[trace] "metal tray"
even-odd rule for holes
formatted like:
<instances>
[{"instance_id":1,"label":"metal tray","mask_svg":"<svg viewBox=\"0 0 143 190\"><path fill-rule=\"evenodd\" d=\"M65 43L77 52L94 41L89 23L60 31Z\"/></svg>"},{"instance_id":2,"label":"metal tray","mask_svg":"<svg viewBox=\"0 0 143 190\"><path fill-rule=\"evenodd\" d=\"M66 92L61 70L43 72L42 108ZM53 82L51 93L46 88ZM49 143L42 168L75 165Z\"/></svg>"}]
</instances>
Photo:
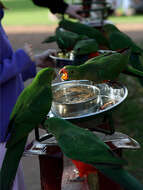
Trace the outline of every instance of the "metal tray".
<instances>
[{"instance_id":1,"label":"metal tray","mask_svg":"<svg viewBox=\"0 0 143 190\"><path fill-rule=\"evenodd\" d=\"M140 145L137 141L125 134L118 132L113 133L115 134L110 135L106 135L102 133L98 132L94 132L94 134L98 136L102 141L108 145L109 145L112 150L119 149L140 149ZM52 153L53 148L54 150L55 151L58 144L55 138L56 137L53 137L47 140L42 143L41 143L37 141L36 140L31 142L26 148L23 156L43 155L51 155Z\"/></svg>"},{"instance_id":2,"label":"metal tray","mask_svg":"<svg viewBox=\"0 0 143 190\"><path fill-rule=\"evenodd\" d=\"M63 117L54 113L51 111L49 112L48 117L60 117L67 120L73 120L78 119L89 118L97 115L101 115L103 113L114 109L123 102L126 98L128 94L128 91L126 87L117 82L112 83L108 83L96 84L94 82L86 80L79 80L78 83L83 84L87 84L94 85L100 89L101 101L99 105L98 104L98 109L95 105L95 110L91 110L93 111L86 114L79 114L76 116L71 116ZM69 84L77 82L78 81L72 80L74 81L67 81L53 84L53 86L57 85L61 85L67 83Z\"/></svg>"}]
</instances>

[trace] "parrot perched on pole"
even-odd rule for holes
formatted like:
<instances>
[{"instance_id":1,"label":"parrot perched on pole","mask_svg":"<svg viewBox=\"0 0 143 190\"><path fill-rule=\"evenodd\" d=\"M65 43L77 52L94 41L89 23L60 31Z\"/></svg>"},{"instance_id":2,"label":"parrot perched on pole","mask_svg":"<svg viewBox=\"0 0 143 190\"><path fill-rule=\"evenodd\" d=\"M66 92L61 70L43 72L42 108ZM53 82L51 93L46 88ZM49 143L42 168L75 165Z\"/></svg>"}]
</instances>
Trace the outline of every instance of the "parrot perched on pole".
<instances>
[{"instance_id":1,"label":"parrot perched on pole","mask_svg":"<svg viewBox=\"0 0 143 190\"><path fill-rule=\"evenodd\" d=\"M132 67L139 70L143 72L143 59L142 61L143 53L143 49L142 49L126 34L118 29L115 25L111 24L105 24L102 29L110 45L110 49L116 51L120 49L127 48L129 47L131 50L131 54L130 58L129 63ZM142 86L143 86L143 78L138 78L139 81Z\"/></svg>"},{"instance_id":2,"label":"parrot perched on pole","mask_svg":"<svg viewBox=\"0 0 143 190\"><path fill-rule=\"evenodd\" d=\"M0 172L0 190L11 190L16 173L20 160L24 151L25 146L29 133L40 124L43 123L46 118L47 115L50 110L52 102L52 91L51 84L53 79L55 78L56 74L53 68L46 68L40 70L30 85L26 87L20 95L14 107L10 117L10 120L6 137L6 139L8 138L6 145L7 150L4 158L2 166Z\"/></svg>"},{"instance_id":3,"label":"parrot perched on pole","mask_svg":"<svg viewBox=\"0 0 143 190\"><path fill-rule=\"evenodd\" d=\"M66 52L72 50L73 48L77 42L83 39L87 39L87 37L86 36L77 34L73 32L68 31L58 27L55 32L55 35L53 36L51 36L43 41L43 43L47 43L56 42L58 46L61 50Z\"/></svg>"},{"instance_id":4,"label":"parrot perched on pole","mask_svg":"<svg viewBox=\"0 0 143 190\"><path fill-rule=\"evenodd\" d=\"M61 149L66 156L74 160L78 160L85 163L89 164L95 167L102 173L107 177L111 179L115 182L119 184L124 188L127 190L141 190L143 189L143 185L138 181L131 175L126 171L122 167L128 163L123 159L119 157L103 142L94 134L88 130L79 127L63 119L54 117L46 120L43 126L46 130L54 135Z\"/></svg>"},{"instance_id":5,"label":"parrot perched on pole","mask_svg":"<svg viewBox=\"0 0 143 190\"><path fill-rule=\"evenodd\" d=\"M60 21L59 25L60 27L70 31L78 34L87 36L92 39L95 39L97 42L99 46L103 46L104 48L108 49L109 47L108 41L101 32L97 29L87 25L83 24L79 22L75 22L69 21L65 19L64 19Z\"/></svg>"},{"instance_id":6,"label":"parrot perched on pole","mask_svg":"<svg viewBox=\"0 0 143 190\"><path fill-rule=\"evenodd\" d=\"M113 53L106 53L91 59L90 59L83 64L78 66L66 66L59 71L59 74L62 74L62 77L60 77L64 80L82 80L82 79L94 81L96 83L100 83L105 82L110 80L113 81L117 79L121 72L122 73L123 72L130 75L139 77L143 77L143 72L136 70L130 66L128 65L130 53L130 49L126 49L119 52Z\"/></svg>"}]
</instances>

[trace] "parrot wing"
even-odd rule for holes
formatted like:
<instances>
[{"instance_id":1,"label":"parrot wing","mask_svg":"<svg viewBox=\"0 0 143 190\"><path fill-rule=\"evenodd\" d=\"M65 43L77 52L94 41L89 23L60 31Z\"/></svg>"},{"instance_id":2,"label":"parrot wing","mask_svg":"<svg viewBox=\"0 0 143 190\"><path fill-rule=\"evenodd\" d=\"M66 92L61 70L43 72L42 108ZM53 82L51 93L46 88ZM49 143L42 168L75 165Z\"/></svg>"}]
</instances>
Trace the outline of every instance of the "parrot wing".
<instances>
[{"instance_id":1,"label":"parrot wing","mask_svg":"<svg viewBox=\"0 0 143 190\"><path fill-rule=\"evenodd\" d=\"M88 39L86 40L82 40L76 43L76 46L75 44L73 51L74 49L74 54L77 55L85 55L93 52L97 52L98 48L98 44L97 44L96 40L92 39Z\"/></svg>"},{"instance_id":2,"label":"parrot wing","mask_svg":"<svg viewBox=\"0 0 143 190\"><path fill-rule=\"evenodd\" d=\"M44 124L44 128L47 128L50 132L54 134L59 144L59 145L65 154L67 156L73 159L73 160L77 160L89 162L102 163L108 164L122 165L126 164L126 161L121 159L115 154L111 151L111 149L94 134L88 130L83 129L71 123L64 120L61 122L62 126L56 123L54 124L57 125L56 130L55 128L51 126L49 128L48 124L48 120L50 119L46 120ZM61 130L60 132L58 131Z\"/></svg>"},{"instance_id":3,"label":"parrot wing","mask_svg":"<svg viewBox=\"0 0 143 190\"><path fill-rule=\"evenodd\" d=\"M132 176L121 167L127 162L123 160L115 155L106 144L101 141L96 135L89 131L78 127L69 122L59 118L51 118L47 120L46 119L44 126L44 128L54 134L56 138L61 149L66 156L74 160L78 160L85 163L89 164L95 167L102 173L107 177L108 177L120 185L127 190L142 190L143 188L142 184L139 182Z\"/></svg>"},{"instance_id":4,"label":"parrot wing","mask_svg":"<svg viewBox=\"0 0 143 190\"><path fill-rule=\"evenodd\" d=\"M113 50L119 50L125 48L131 48L132 52L138 53L142 52L141 48L136 45L129 36L124 33L120 31L113 31L115 32L111 32L108 37L109 37L110 44L110 48Z\"/></svg>"},{"instance_id":5,"label":"parrot wing","mask_svg":"<svg viewBox=\"0 0 143 190\"><path fill-rule=\"evenodd\" d=\"M38 93L33 96L28 104L28 106L21 110L17 110L19 111L16 116L14 121L13 122L13 126L11 131L11 135L8 141L6 146L9 147L13 146L15 144L30 133L34 128L38 127L38 124L42 123L44 117L46 120L46 117L49 111L50 111L52 100L52 95L51 88L45 88L39 91ZM40 109L37 109L38 108Z\"/></svg>"},{"instance_id":6,"label":"parrot wing","mask_svg":"<svg viewBox=\"0 0 143 190\"><path fill-rule=\"evenodd\" d=\"M74 45L78 42L77 41L82 39L82 36L70 31L68 31L58 27L56 30L56 40L59 48L63 50L69 50L73 49Z\"/></svg>"},{"instance_id":7,"label":"parrot wing","mask_svg":"<svg viewBox=\"0 0 143 190\"><path fill-rule=\"evenodd\" d=\"M60 21L59 26L65 29L78 34L88 36L89 38L96 39L98 43L99 44L104 45L108 47L109 46L108 41L103 35L100 31L90 26L83 24L79 22L75 22L69 21L65 19L64 19Z\"/></svg>"},{"instance_id":8,"label":"parrot wing","mask_svg":"<svg viewBox=\"0 0 143 190\"><path fill-rule=\"evenodd\" d=\"M132 43L129 37L118 31L115 31L110 34L109 35L109 41L111 42L110 45L111 49L114 50L119 50L125 48L131 48L131 45Z\"/></svg>"}]
</instances>

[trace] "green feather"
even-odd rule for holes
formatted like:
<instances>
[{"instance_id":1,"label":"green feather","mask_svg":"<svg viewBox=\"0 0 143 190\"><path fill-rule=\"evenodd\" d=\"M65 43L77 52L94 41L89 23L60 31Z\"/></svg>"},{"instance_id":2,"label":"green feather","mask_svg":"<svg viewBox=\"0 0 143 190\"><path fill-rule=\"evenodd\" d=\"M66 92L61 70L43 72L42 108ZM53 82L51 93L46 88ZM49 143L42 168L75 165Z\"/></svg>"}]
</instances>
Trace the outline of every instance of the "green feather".
<instances>
[{"instance_id":1,"label":"green feather","mask_svg":"<svg viewBox=\"0 0 143 190\"><path fill-rule=\"evenodd\" d=\"M113 50L117 50L127 48L131 48L132 52L137 53L141 53L143 50L138 46L136 44L128 35L120 31L115 25L111 24L105 24L103 27L103 29L110 45L110 49Z\"/></svg>"},{"instance_id":2,"label":"green feather","mask_svg":"<svg viewBox=\"0 0 143 190\"><path fill-rule=\"evenodd\" d=\"M143 189L143 185L127 172L122 168L126 163L126 161L120 158L114 153L111 150L108 146L99 139L96 135L89 131L78 127L69 122L59 118L51 118L47 120L46 119L44 126L44 128L51 132L56 138L60 147L65 155L70 158L76 160L78 160L91 165L95 167L107 177L108 177L120 185L127 190L141 190Z\"/></svg>"},{"instance_id":3,"label":"green feather","mask_svg":"<svg viewBox=\"0 0 143 190\"><path fill-rule=\"evenodd\" d=\"M129 50L126 50L122 52L124 53L118 53L118 52L113 54L107 53L103 55L90 59L83 64L79 66L65 66L65 70L67 71L69 80L83 80L81 79L89 80L93 81L97 83L100 83L106 80L116 80L121 72L125 69L127 65L129 60L130 52Z\"/></svg>"},{"instance_id":4,"label":"green feather","mask_svg":"<svg viewBox=\"0 0 143 190\"><path fill-rule=\"evenodd\" d=\"M62 147L63 152L66 152L66 155L70 155L70 158L75 159L82 161L86 156L86 161L91 163L91 162L110 165L124 165L128 163L125 160L121 159L115 154L114 154L108 146L99 139L96 135L89 131L78 127L69 122L59 118L51 118L47 120L46 120L44 124L44 128L45 128L50 132L55 135L56 138L60 147Z\"/></svg>"},{"instance_id":5,"label":"green feather","mask_svg":"<svg viewBox=\"0 0 143 190\"><path fill-rule=\"evenodd\" d=\"M75 22L69 21L65 19L64 18L61 22L60 20L59 26L65 29L78 34L88 36L88 37L96 40L99 45L103 45L107 47L109 47L108 41L103 35L100 31L90 26L83 24L79 22Z\"/></svg>"},{"instance_id":6,"label":"green feather","mask_svg":"<svg viewBox=\"0 0 143 190\"><path fill-rule=\"evenodd\" d=\"M92 39L88 39L86 40L82 40L76 43L76 46L75 44L73 51L74 49L74 53L75 57L77 55L84 55L89 54L95 52L97 52L98 49L98 45L96 40Z\"/></svg>"},{"instance_id":7,"label":"green feather","mask_svg":"<svg viewBox=\"0 0 143 190\"><path fill-rule=\"evenodd\" d=\"M6 139L10 132L10 136L6 144L7 150L2 166L0 173L0 190L10 190L12 185L12 183L16 174L17 168L19 164L20 159L23 153L26 142L26 140L30 132L45 120L47 115L50 110L52 102L52 93L51 84L56 75L54 69L52 68L46 68L41 70L40 70L30 85L25 88L19 97L13 109L12 113L10 117L10 122L8 127L8 131L6 137ZM6 178L5 180L5 176L9 176Z\"/></svg>"}]
</instances>

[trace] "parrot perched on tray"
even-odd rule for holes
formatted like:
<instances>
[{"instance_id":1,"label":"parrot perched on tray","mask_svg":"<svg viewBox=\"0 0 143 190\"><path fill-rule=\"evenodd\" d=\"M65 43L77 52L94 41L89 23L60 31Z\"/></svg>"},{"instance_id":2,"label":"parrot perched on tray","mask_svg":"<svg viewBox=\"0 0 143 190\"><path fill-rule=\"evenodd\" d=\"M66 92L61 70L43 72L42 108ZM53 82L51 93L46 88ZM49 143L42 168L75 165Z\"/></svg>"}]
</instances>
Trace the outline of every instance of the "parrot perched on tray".
<instances>
[{"instance_id":1,"label":"parrot perched on tray","mask_svg":"<svg viewBox=\"0 0 143 190\"><path fill-rule=\"evenodd\" d=\"M56 74L53 68L46 68L39 71L34 79L30 85L25 88L19 97L15 105L11 115L7 133L6 138L6 140L8 136L8 139L6 145L7 150L4 158L2 166L0 172L0 190L11 190L18 166L21 158L24 151L25 146L29 133L40 124L43 123L46 118L47 115L50 110L52 102L52 94L51 83L54 78L55 78Z\"/></svg>"},{"instance_id":2,"label":"parrot perched on tray","mask_svg":"<svg viewBox=\"0 0 143 190\"><path fill-rule=\"evenodd\" d=\"M86 36L77 34L73 32L68 31L58 27L55 32L55 35L54 36L50 36L50 37L43 41L43 43L47 43L56 42L58 46L61 50L67 52L65 51L69 51L72 50L76 43L81 40L83 39L87 39L87 37Z\"/></svg>"},{"instance_id":3,"label":"parrot perched on tray","mask_svg":"<svg viewBox=\"0 0 143 190\"><path fill-rule=\"evenodd\" d=\"M123 72L134 76L138 76L143 77L143 72L136 70L130 66L128 64L130 54L130 50L128 49L124 49L119 52L113 53L106 53L91 59L90 59L83 64L78 66L66 66L59 71L59 74L62 74L62 77L60 77L64 80L90 80L95 82L96 83L100 83L105 82L109 80L113 80L112 81L116 80L119 75L119 74Z\"/></svg>"},{"instance_id":4,"label":"parrot perched on tray","mask_svg":"<svg viewBox=\"0 0 143 190\"><path fill-rule=\"evenodd\" d=\"M102 173L107 177L111 179L115 182L119 184L124 188L127 190L141 190L143 189L143 185L132 176L126 171L122 167L127 164L127 162L121 158L117 156L114 152L112 152L110 148L103 142L94 134L86 129L80 128L77 126L63 119L53 117L46 120L44 124L44 128L48 130L48 132L52 133L55 137L58 142L58 144L66 156L74 160L78 160L85 163L89 164L95 167Z\"/></svg>"},{"instance_id":5,"label":"parrot perched on tray","mask_svg":"<svg viewBox=\"0 0 143 190\"><path fill-rule=\"evenodd\" d=\"M105 24L102 30L103 30L108 41L109 41L110 47L111 50L115 50L116 51L120 49L126 48L130 48L131 50L131 54L130 58L129 63L132 67L139 70L143 72L143 49L140 48L129 36L118 29L115 25L111 24ZM143 78L138 78L139 81L142 86L143 86Z\"/></svg>"},{"instance_id":6,"label":"parrot perched on tray","mask_svg":"<svg viewBox=\"0 0 143 190\"><path fill-rule=\"evenodd\" d=\"M64 19L60 21L59 26L64 29L78 34L87 36L92 39L95 39L97 41L98 45L105 47L102 49L107 49L109 48L109 44L108 41L101 32L97 29L87 25L83 24L79 22L74 22Z\"/></svg>"},{"instance_id":7,"label":"parrot perched on tray","mask_svg":"<svg viewBox=\"0 0 143 190\"><path fill-rule=\"evenodd\" d=\"M76 65L80 65L82 64L89 59L93 57L95 57L99 55L98 50L98 45L96 40L94 39L85 39L87 40L82 40L76 43L76 44L73 49L74 55L74 63L72 64Z\"/></svg>"}]
</instances>

